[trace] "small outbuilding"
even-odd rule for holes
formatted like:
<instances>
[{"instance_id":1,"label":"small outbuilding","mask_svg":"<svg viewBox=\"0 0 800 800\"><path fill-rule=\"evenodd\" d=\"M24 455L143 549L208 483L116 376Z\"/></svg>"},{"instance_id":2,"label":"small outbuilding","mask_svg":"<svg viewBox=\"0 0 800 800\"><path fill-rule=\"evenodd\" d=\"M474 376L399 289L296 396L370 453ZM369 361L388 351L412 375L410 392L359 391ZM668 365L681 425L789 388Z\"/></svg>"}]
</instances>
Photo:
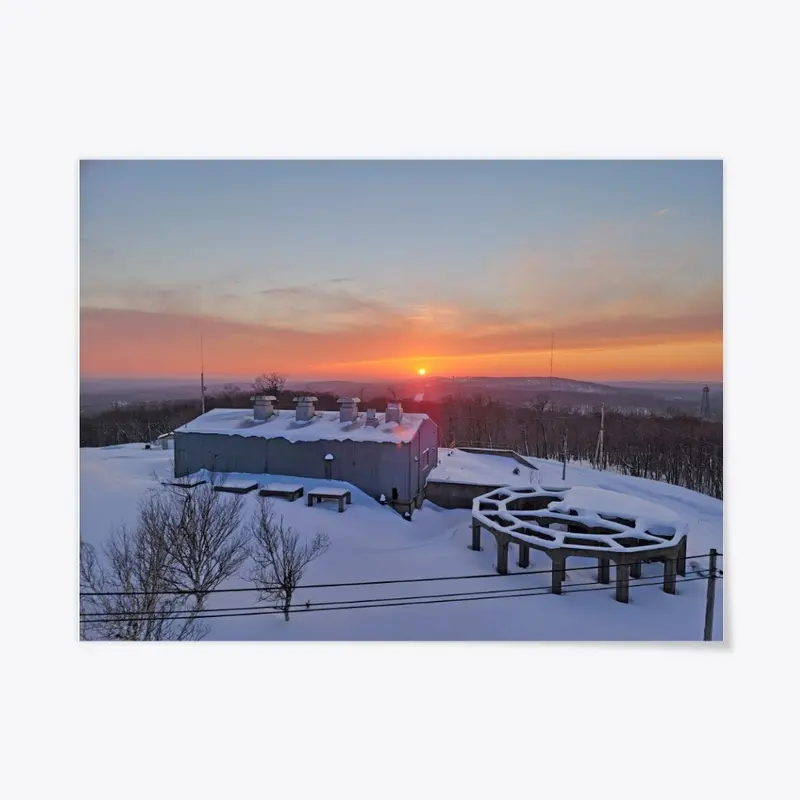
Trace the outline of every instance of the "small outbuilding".
<instances>
[{"instance_id":1,"label":"small outbuilding","mask_svg":"<svg viewBox=\"0 0 800 800\"><path fill-rule=\"evenodd\" d=\"M390 403L382 415L374 408L362 413L358 409L359 398L345 397L339 399L340 412L318 412L315 408L316 397L295 397L295 409L276 409L273 405L274 397L254 396L252 409L213 409L174 431L175 477L183 477L203 469L211 471L294 476L349 482L377 500L382 495L393 498L393 505L401 510L421 506L428 474L437 463L438 428L427 414L404 412L401 403Z\"/></svg>"}]
</instances>

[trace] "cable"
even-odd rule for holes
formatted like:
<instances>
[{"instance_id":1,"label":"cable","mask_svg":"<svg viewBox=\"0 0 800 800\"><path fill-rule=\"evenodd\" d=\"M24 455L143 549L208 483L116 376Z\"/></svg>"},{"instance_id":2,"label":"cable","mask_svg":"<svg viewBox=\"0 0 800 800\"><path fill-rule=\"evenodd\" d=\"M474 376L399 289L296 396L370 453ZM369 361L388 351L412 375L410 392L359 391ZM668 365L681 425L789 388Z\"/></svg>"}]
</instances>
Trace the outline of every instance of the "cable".
<instances>
[{"instance_id":1,"label":"cable","mask_svg":"<svg viewBox=\"0 0 800 800\"><path fill-rule=\"evenodd\" d=\"M464 580L507 577L513 575L530 575L551 573L553 569L527 570L523 572L507 573L487 573L475 575L467 575L368 581L346 582L339 583L298 585L296 589L310 589L335 588L355 586L382 585L460 580ZM198 593L191 590L163 590L165 591L107 592L80 592L81 597L114 596L180 595L193 595ZM205 595L212 594L250 592L279 587L266 587L215 589L201 593ZM591 569L597 569L597 565L565 568L566 572L584 571ZM708 553L698 555L686 556L686 560L709 557Z\"/></svg>"},{"instance_id":2,"label":"cable","mask_svg":"<svg viewBox=\"0 0 800 800\"><path fill-rule=\"evenodd\" d=\"M450 599L438 599L407 602L376 602L372 604L352 605L342 605L334 607L317 607L322 605L317 603L309 608L290 606L289 610L301 613L362 609L367 608L382 608L464 602L479 600L506 599L516 597L525 597L548 594L553 594L549 587L536 587L535 589L527 590L514 594L488 597L462 597ZM175 621L189 619L204 619L260 616L284 614L282 608L266 611L251 611L243 613L195 614L154 617L143 614L136 616L123 618L115 617L107 617L103 619L92 619L87 621L94 624L109 622L140 622L144 620L161 621ZM561 595L589 591L611 591L613 586L605 585L593 586L562 591ZM663 578L658 580L639 583L629 584L629 589L663 584ZM701 577L676 579L676 586L682 583L708 579Z\"/></svg>"}]
</instances>

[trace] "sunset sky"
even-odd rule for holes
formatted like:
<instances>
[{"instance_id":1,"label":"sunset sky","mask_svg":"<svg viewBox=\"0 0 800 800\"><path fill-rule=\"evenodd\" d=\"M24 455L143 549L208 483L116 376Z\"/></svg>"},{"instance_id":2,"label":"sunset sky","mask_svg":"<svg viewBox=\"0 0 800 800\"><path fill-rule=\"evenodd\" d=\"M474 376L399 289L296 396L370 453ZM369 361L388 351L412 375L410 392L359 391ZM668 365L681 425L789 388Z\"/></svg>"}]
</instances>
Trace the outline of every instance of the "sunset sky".
<instances>
[{"instance_id":1,"label":"sunset sky","mask_svg":"<svg viewBox=\"0 0 800 800\"><path fill-rule=\"evenodd\" d=\"M248 377L274 369L296 379L409 377L424 367L429 375L535 376L549 374L551 337L555 337L554 375L589 380L722 380L722 166L720 161L622 162L591 161L407 162L88 161L80 165L81 376L85 377L186 377L198 374L202 329L206 378Z\"/></svg>"}]
</instances>

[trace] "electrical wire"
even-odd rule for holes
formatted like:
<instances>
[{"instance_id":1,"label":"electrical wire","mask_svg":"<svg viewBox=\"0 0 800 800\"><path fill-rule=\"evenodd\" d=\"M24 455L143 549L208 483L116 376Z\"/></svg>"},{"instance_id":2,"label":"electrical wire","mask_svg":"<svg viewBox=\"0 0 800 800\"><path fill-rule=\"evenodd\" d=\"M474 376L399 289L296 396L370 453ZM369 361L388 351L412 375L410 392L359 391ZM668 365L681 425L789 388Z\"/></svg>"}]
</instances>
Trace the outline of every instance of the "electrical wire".
<instances>
[{"instance_id":1,"label":"electrical wire","mask_svg":"<svg viewBox=\"0 0 800 800\"><path fill-rule=\"evenodd\" d=\"M467 575L363 581L322 584L314 584L298 585L296 589L311 589L334 588L357 586L382 585L480 579L526 575L547 574L551 573L553 569L545 569L511 573L488 573L473 575ZM191 590L166 590L162 591L124 591L102 592L81 592L80 597L119 596L176 595L194 595L198 593ZM214 589L201 593L205 595L212 594L249 592L280 588L276 585L267 587L250 587L219 589ZM597 564L579 567L567 567L564 572L573 572L597 569ZM691 559L708 558L709 553L684 557L687 562Z\"/></svg>"},{"instance_id":2,"label":"electrical wire","mask_svg":"<svg viewBox=\"0 0 800 800\"><path fill-rule=\"evenodd\" d=\"M351 605L343 605L322 607L323 604L315 604L309 607L302 604L290 606L288 610L304 613L328 611L351 610L370 608L383 608L490 600L553 594L550 587L538 587L516 593L486 597L464 597L448 598L444 596L430 596L438 599L406 601L402 598L387 598L383 601L366 602L355 606L354 601L339 601L342 603L349 602ZM163 621L194 619L205 619L262 616L285 614L282 608L265 611L259 610L250 610L245 612L173 615L159 617L142 614L130 616L123 618L107 615L102 619L93 618L85 621L91 624L97 624L109 622L140 622L144 620ZM613 587L605 584L599 586L584 584L578 584L587 587L562 590L561 595L590 591L611 591ZM663 579L629 584L629 589L663 584ZM678 584L708 579L704 577L675 579L676 590ZM388 602L396 599L399 602Z\"/></svg>"}]
</instances>

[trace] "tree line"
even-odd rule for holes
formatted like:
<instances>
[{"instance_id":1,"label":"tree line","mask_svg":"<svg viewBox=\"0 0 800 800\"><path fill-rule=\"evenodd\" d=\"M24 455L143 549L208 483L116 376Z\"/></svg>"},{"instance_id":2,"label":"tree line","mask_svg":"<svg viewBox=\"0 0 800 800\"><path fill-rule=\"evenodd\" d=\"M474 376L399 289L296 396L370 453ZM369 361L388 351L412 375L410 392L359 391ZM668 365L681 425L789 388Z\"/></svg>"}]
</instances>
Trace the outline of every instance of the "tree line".
<instances>
[{"instance_id":1,"label":"tree line","mask_svg":"<svg viewBox=\"0 0 800 800\"><path fill-rule=\"evenodd\" d=\"M405 411L427 413L439 426L440 446L475 446L513 449L524 455L547 459L566 459L571 462L594 464L601 416L600 406L562 407L547 398L538 397L526 403L497 402L487 395L449 396L438 402L402 399ZM723 493L723 422L704 420L677 410L661 413L641 413L607 407L604 416L603 467L623 474L669 482L722 499ZM96 447L140 442L147 443L197 417L201 411L199 399L115 407L80 418L80 447ZM247 389L230 383L206 399L206 409L250 407L253 393L273 394L277 399L277 408L292 408L292 399L308 389L285 390L286 378L272 373L258 376ZM318 410L339 410L335 393L316 393ZM385 397L372 398L366 405L383 410L388 402L399 399L389 386Z\"/></svg>"}]
</instances>

